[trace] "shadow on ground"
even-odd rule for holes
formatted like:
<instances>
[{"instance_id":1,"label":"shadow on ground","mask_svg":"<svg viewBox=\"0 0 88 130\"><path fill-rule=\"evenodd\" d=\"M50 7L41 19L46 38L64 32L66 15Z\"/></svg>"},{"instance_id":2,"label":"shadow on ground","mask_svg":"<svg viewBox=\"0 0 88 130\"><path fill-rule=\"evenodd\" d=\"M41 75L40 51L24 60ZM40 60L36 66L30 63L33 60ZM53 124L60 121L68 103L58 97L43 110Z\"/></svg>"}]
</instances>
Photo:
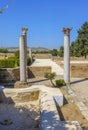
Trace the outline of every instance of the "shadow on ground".
<instances>
[{"instance_id":1,"label":"shadow on ground","mask_svg":"<svg viewBox=\"0 0 88 130\"><path fill-rule=\"evenodd\" d=\"M84 79L74 81L69 84L74 84L86 81L88 80L88 78L84 78Z\"/></svg>"}]
</instances>

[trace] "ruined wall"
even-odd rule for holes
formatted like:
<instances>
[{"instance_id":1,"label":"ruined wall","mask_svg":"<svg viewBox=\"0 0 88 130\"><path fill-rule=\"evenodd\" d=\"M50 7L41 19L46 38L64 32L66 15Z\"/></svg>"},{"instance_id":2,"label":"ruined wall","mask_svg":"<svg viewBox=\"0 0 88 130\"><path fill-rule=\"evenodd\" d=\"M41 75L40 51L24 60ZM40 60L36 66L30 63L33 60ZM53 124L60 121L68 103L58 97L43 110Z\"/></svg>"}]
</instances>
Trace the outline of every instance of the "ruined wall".
<instances>
[{"instance_id":1,"label":"ruined wall","mask_svg":"<svg viewBox=\"0 0 88 130\"><path fill-rule=\"evenodd\" d=\"M19 68L7 68L9 69L0 68L0 83L6 82L10 82L19 81L20 79L20 72ZM27 69L27 78L32 78L39 77L37 78L41 77L44 77L44 73L47 72L51 72L51 67L27 67L26 71Z\"/></svg>"},{"instance_id":2,"label":"ruined wall","mask_svg":"<svg viewBox=\"0 0 88 130\"><path fill-rule=\"evenodd\" d=\"M45 66L47 67L28 67L27 70L28 75L27 73L28 78L42 77L44 77L44 73L49 72L51 72L51 67Z\"/></svg>"},{"instance_id":3,"label":"ruined wall","mask_svg":"<svg viewBox=\"0 0 88 130\"><path fill-rule=\"evenodd\" d=\"M16 81L20 79L19 76L20 78L19 74L20 76L19 69L20 68L13 68L15 69L10 68L6 69L2 68L1 70L0 68L0 82L11 82Z\"/></svg>"},{"instance_id":4,"label":"ruined wall","mask_svg":"<svg viewBox=\"0 0 88 130\"><path fill-rule=\"evenodd\" d=\"M88 64L71 64L70 67L70 71L71 69L70 74L71 72L71 77L84 78L88 78Z\"/></svg>"}]
</instances>

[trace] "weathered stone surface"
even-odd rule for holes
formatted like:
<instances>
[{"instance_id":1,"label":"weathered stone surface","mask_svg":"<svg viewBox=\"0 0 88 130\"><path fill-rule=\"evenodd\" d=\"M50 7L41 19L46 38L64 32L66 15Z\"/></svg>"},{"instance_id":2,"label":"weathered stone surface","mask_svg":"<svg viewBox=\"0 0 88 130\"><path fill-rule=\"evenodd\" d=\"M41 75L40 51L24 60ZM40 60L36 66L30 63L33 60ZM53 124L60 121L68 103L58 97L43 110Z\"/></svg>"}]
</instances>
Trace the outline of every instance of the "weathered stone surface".
<instances>
[{"instance_id":1,"label":"weathered stone surface","mask_svg":"<svg viewBox=\"0 0 88 130\"><path fill-rule=\"evenodd\" d=\"M75 63L70 65L72 66L70 67L71 71L71 77L84 78L88 78L88 63L81 63L79 64Z\"/></svg>"},{"instance_id":2,"label":"weathered stone surface","mask_svg":"<svg viewBox=\"0 0 88 130\"><path fill-rule=\"evenodd\" d=\"M19 68L16 68L12 69L14 68L9 68L5 69L1 68L3 69L0 69L0 80L1 84L3 82L9 82L18 81L20 79L19 72Z\"/></svg>"},{"instance_id":3,"label":"weathered stone surface","mask_svg":"<svg viewBox=\"0 0 88 130\"><path fill-rule=\"evenodd\" d=\"M31 90L28 88L24 88L22 89L13 89L15 90L11 89L4 89L3 93L4 92L3 94L2 92L2 100L3 102L12 103L17 103L22 102L20 103L25 102L37 100L39 99L39 90L38 89L32 90Z\"/></svg>"},{"instance_id":4,"label":"weathered stone surface","mask_svg":"<svg viewBox=\"0 0 88 130\"><path fill-rule=\"evenodd\" d=\"M55 92L53 88L53 92L52 94L52 90L48 89L49 88L45 88L40 90L42 90L42 91L40 95L41 113L40 121L41 125L39 126L41 126L41 130L82 130L78 122L76 121L60 121L60 117L55 104L54 100L55 94L57 95L56 93L58 93L58 97L60 96L59 90L58 88L58 92L56 88Z\"/></svg>"},{"instance_id":5,"label":"weathered stone surface","mask_svg":"<svg viewBox=\"0 0 88 130\"><path fill-rule=\"evenodd\" d=\"M13 103L11 102L10 101L10 96L14 104L14 102L18 103L22 102L21 103L29 101L32 101L38 99L40 95L40 99L41 115L40 121L41 125L41 130L82 130L78 122L76 121L60 121L60 117L58 112L54 101L54 97L58 95L57 94L61 96L60 91L59 93L59 89L53 88L49 88L43 85L36 85L29 88L17 89L6 89L6 87L3 91L4 93L3 97L4 95L3 101L8 101L8 103Z\"/></svg>"},{"instance_id":6,"label":"weathered stone surface","mask_svg":"<svg viewBox=\"0 0 88 130\"><path fill-rule=\"evenodd\" d=\"M44 78L44 74L47 72L51 72L51 67L47 66L43 67L45 66L41 67L40 66L38 67L34 67L36 66L32 67L27 67L27 74L28 78L42 77Z\"/></svg>"},{"instance_id":7,"label":"weathered stone surface","mask_svg":"<svg viewBox=\"0 0 88 130\"><path fill-rule=\"evenodd\" d=\"M3 69L4 68L0 69L0 80L1 84L3 82L10 82L19 81L20 79L20 72L19 68L11 68ZM27 78L42 77L44 78L44 73L47 72L51 72L51 67L47 66L49 67L45 66L47 67L28 67L30 66L26 67L27 77Z\"/></svg>"}]
</instances>

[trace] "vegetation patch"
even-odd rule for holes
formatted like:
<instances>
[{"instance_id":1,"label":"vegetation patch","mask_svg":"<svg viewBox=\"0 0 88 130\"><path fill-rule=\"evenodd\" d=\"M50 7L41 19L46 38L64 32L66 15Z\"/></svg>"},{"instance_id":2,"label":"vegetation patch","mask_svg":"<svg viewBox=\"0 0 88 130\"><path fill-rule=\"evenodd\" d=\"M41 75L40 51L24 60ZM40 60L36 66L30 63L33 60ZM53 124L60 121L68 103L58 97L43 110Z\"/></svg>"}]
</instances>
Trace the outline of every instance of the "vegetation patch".
<instances>
[{"instance_id":1,"label":"vegetation patch","mask_svg":"<svg viewBox=\"0 0 88 130\"><path fill-rule=\"evenodd\" d=\"M19 56L19 51L16 51L13 56L11 56L6 59L4 59L0 60L0 67L3 68L11 68L18 67L20 63ZM29 63L31 62L30 57L27 57L27 65L31 64Z\"/></svg>"},{"instance_id":2,"label":"vegetation patch","mask_svg":"<svg viewBox=\"0 0 88 130\"><path fill-rule=\"evenodd\" d=\"M56 84L56 87L61 87L66 85L65 81L62 79L58 79L60 80L55 80Z\"/></svg>"}]
</instances>

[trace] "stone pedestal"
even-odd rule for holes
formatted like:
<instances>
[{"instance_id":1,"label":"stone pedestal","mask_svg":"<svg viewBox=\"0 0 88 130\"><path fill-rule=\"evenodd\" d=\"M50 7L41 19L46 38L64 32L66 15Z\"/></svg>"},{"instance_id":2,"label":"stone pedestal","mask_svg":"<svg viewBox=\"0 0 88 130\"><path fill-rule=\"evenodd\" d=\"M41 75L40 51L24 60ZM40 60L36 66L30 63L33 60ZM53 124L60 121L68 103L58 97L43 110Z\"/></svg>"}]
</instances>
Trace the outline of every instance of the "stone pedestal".
<instances>
[{"instance_id":1,"label":"stone pedestal","mask_svg":"<svg viewBox=\"0 0 88 130\"><path fill-rule=\"evenodd\" d=\"M70 46L70 31L73 29L71 28L63 28L62 30L64 33L64 79L66 83L66 84L70 84L70 48L69 50Z\"/></svg>"},{"instance_id":2,"label":"stone pedestal","mask_svg":"<svg viewBox=\"0 0 88 130\"><path fill-rule=\"evenodd\" d=\"M20 82L25 83L26 81L26 71L27 57L27 46L26 33L28 29L26 28L22 28L22 35L20 37Z\"/></svg>"}]
</instances>

